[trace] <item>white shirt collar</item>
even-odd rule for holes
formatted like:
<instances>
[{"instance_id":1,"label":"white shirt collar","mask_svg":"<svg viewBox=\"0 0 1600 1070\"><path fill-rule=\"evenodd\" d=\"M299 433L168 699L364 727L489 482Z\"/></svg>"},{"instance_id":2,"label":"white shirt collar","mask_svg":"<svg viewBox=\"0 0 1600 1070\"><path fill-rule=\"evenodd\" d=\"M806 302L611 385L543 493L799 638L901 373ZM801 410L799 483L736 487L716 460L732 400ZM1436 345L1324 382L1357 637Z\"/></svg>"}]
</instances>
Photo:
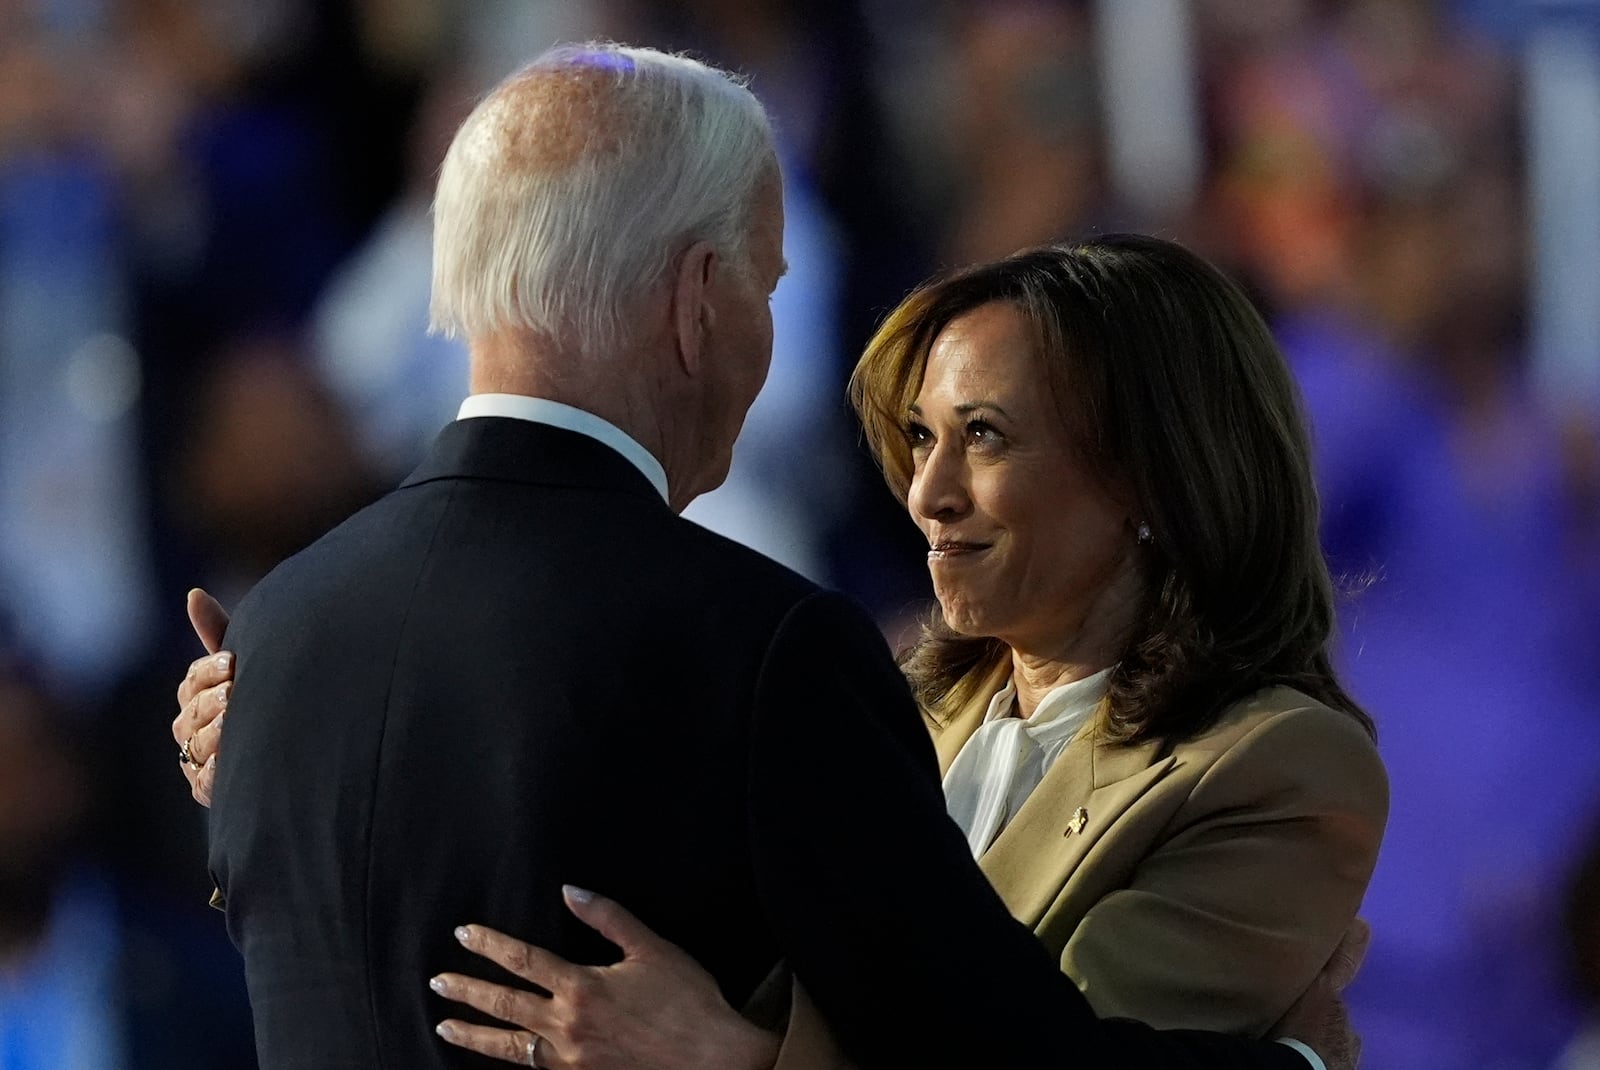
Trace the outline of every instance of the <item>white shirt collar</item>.
<instances>
[{"instance_id":1,"label":"white shirt collar","mask_svg":"<svg viewBox=\"0 0 1600 1070\"><path fill-rule=\"evenodd\" d=\"M1111 669L1107 668L1087 677L1055 687L1041 699L1032 715L1023 722L1028 734L1042 745L1074 734L1091 716L1108 689ZM984 724L1010 716L1016 693L1014 677L992 698L984 718Z\"/></svg>"},{"instance_id":2,"label":"white shirt collar","mask_svg":"<svg viewBox=\"0 0 1600 1070\"><path fill-rule=\"evenodd\" d=\"M1031 717L1024 720L1009 715L1017 692L1012 679L992 697L983 722L963 746L948 769L943 782L949 814L965 834L974 857L980 857L1041 782L1074 735L1088 722L1109 687L1109 669L1053 689L1045 695Z\"/></svg>"},{"instance_id":3,"label":"white shirt collar","mask_svg":"<svg viewBox=\"0 0 1600 1070\"><path fill-rule=\"evenodd\" d=\"M653 485L664 501L669 500L666 473L660 462L643 446L615 425L592 413L560 402L518 394L482 393L468 396L460 406L457 418L500 417L524 420L556 427L585 435L613 449L636 467Z\"/></svg>"}]
</instances>

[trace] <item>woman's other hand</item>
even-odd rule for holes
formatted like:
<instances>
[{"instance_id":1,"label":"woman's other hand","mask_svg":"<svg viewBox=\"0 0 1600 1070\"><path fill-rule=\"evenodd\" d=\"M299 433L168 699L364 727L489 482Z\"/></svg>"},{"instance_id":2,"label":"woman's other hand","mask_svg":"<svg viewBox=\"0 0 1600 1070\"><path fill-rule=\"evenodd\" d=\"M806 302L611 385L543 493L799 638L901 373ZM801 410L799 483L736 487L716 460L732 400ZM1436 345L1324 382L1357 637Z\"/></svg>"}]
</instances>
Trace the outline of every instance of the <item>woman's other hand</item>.
<instances>
[{"instance_id":1,"label":"woman's other hand","mask_svg":"<svg viewBox=\"0 0 1600 1070\"><path fill-rule=\"evenodd\" d=\"M449 1043L510 1062L528 1065L530 1045L537 1036L536 1065L551 1070L766 1070L776 1062L780 1039L745 1020L725 1002L714 979L678 947L660 938L614 901L568 886L563 895L571 912L622 950L623 961L604 967L576 966L549 952L476 924L456 930L463 946L550 993L548 997L456 974L442 974L429 983L437 993L520 1028L508 1029L473 1025L453 1019L439 1023L438 1031Z\"/></svg>"},{"instance_id":2,"label":"woman's other hand","mask_svg":"<svg viewBox=\"0 0 1600 1070\"><path fill-rule=\"evenodd\" d=\"M1321 1057L1327 1070L1359 1070L1361 1038L1353 1029L1343 997L1344 990L1355 978L1370 945L1371 929L1365 919L1357 918L1352 921L1334 954L1304 994L1270 1032L1271 1036L1293 1039L1307 1045Z\"/></svg>"},{"instance_id":3,"label":"woman's other hand","mask_svg":"<svg viewBox=\"0 0 1600 1070\"><path fill-rule=\"evenodd\" d=\"M188 592L187 607L190 621L208 653L191 664L177 691L180 712L172 723L172 735L180 750L180 769L188 782L195 801L210 807L216 769L215 758L219 747L223 722L233 678L233 658L229 652L217 652L230 617L214 598L198 588Z\"/></svg>"}]
</instances>

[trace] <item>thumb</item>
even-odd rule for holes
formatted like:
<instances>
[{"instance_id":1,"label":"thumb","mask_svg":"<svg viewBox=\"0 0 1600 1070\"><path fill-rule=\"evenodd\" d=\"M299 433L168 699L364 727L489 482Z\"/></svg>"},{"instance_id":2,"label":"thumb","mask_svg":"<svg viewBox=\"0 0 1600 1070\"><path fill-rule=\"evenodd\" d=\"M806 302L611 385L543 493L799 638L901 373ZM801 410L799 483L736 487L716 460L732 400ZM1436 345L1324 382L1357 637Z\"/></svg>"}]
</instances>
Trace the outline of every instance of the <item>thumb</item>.
<instances>
[{"instance_id":1,"label":"thumb","mask_svg":"<svg viewBox=\"0 0 1600 1070\"><path fill-rule=\"evenodd\" d=\"M208 653L216 653L220 647L230 618L220 603L202 589L196 587L188 592L186 605L189 619L194 630Z\"/></svg>"},{"instance_id":2,"label":"thumb","mask_svg":"<svg viewBox=\"0 0 1600 1070\"><path fill-rule=\"evenodd\" d=\"M1328 982L1335 992L1341 992L1353 981L1364 959L1370 945L1371 937L1371 926L1362 918L1354 918L1339 945L1324 970Z\"/></svg>"},{"instance_id":3,"label":"thumb","mask_svg":"<svg viewBox=\"0 0 1600 1070\"><path fill-rule=\"evenodd\" d=\"M621 949L626 957L632 957L661 945L664 941L617 902L592 892L570 885L564 885L563 895L570 911L579 919Z\"/></svg>"}]
</instances>

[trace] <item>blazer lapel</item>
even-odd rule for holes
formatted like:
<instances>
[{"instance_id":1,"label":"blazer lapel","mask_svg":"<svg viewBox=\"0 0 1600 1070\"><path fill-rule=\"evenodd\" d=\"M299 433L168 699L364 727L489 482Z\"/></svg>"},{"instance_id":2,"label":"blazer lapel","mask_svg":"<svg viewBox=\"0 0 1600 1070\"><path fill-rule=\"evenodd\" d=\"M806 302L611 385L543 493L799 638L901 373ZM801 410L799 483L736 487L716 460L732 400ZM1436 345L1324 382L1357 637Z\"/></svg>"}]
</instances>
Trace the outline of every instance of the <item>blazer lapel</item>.
<instances>
[{"instance_id":1,"label":"blazer lapel","mask_svg":"<svg viewBox=\"0 0 1600 1070\"><path fill-rule=\"evenodd\" d=\"M1174 766L1172 755L1160 756L1160 741L1132 747L1107 743L1091 730L1074 737L1016 815L980 859L980 865L1016 919L1034 929L1070 882L1072 875L1120 816Z\"/></svg>"},{"instance_id":2,"label":"blazer lapel","mask_svg":"<svg viewBox=\"0 0 1600 1070\"><path fill-rule=\"evenodd\" d=\"M981 725L986 711L986 705L969 704L947 723L934 729L934 743L938 759L941 779L947 774L952 763L960 750Z\"/></svg>"},{"instance_id":3,"label":"blazer lapel","mask_svg":"<svg viewBox=\"0 0 1600 1070\"><path fill-rule=\"evenodd\" d=\"M935 726L931 729L938 759L941 778L946 774L959 751L983 723L992 698L1004 685L1010 674L1010 662L1007 660L989 670L988 678L980 685L974 698L944 724Z\"/></svg>"}]
</instances>

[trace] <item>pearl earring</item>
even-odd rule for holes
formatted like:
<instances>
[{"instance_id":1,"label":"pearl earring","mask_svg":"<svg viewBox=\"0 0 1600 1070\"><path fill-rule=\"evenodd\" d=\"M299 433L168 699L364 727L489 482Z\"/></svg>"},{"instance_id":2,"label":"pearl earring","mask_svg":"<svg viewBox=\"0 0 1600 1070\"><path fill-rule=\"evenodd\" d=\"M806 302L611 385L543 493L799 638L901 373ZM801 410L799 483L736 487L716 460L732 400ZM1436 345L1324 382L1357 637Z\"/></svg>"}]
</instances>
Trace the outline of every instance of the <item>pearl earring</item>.
<instances>
[{"instance_id":1,"label":"pearl earring","mask_svg":"<svg viewBox=\"0 0 1600 1070\"><path fill-rule=\"evenodd\" d=\"M1136 532L1136 537L1139 544L1147 544L1153 542L1153 534L1148 522L1141 522L1137 525Z\"/></svg>"}]
</instances>

